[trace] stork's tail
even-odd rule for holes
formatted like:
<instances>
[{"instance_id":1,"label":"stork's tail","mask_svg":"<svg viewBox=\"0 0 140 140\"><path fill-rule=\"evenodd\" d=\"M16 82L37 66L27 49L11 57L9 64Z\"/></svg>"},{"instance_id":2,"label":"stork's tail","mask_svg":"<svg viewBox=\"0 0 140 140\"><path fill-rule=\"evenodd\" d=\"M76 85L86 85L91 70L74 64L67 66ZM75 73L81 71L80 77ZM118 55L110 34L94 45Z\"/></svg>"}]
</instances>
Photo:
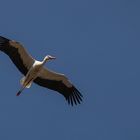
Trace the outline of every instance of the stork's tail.
<instances>
[{"instance_id":1,"label":"stork's tail","mask_svg":"<svg viewBox=\"0 0 140 140\"><path fill-rule=\"evenodd\" d=\"M24 76L20 81L21 85L24 86L25 86L25 88L30 88L32 84L32 78L26 85L26 87L25 85L26 81L25 83L26 78Z\"/></svg>"}]
</instances>

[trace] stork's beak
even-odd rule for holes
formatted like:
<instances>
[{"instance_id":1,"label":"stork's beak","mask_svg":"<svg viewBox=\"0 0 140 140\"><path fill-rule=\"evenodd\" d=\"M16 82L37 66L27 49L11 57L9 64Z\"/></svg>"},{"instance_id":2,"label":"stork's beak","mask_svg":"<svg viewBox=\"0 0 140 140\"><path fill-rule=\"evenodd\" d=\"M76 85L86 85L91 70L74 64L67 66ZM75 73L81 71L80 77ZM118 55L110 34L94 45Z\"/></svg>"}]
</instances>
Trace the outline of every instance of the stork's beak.
<instances>
[{"instance_id":1,"label":"stork's beak","mask_svg":"<svg viewBox=\"0 0 140 140\"><path fill-rule=\"evenodd\" d=\"M52 59L56 59L56 57L50 56L49 59L54 60Z\"/></svg>"}]
</instances>

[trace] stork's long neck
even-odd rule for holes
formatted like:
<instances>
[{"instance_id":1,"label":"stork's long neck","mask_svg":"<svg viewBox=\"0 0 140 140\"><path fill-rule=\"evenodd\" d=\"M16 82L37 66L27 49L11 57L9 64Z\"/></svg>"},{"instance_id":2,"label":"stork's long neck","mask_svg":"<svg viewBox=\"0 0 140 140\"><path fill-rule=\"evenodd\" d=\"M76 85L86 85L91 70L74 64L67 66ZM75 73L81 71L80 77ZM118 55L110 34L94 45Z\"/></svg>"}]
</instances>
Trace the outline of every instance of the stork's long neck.
<instances>
[{"instance_id":1,"label":"stork's long neck","mask_svg":"<svg viewBox=\"0 0 140 140\"><path fill-rule=\"evenodd\" d=\"M42 62L43 65L46 63L48 59L45 57Z\"/></svg>"}]
</instances>

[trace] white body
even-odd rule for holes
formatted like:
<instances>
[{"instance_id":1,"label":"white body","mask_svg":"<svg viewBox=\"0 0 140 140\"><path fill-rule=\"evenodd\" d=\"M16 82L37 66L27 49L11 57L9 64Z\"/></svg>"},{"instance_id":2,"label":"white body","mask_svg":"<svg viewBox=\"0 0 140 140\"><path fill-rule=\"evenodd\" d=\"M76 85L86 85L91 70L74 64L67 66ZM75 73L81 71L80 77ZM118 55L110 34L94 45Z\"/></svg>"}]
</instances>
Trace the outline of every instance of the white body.
<instances>
[{"instance_id":1,"label":"white body","mask_svg":"<svg viewBox=\"0 0 140 140\"><path fill-rule=\"evenodd\" d=\"M21 85L26 88L30 88L31 85L33 81L40 73L43 67L44 63L39 61L35 61L33 65L29 70L25 77L24 76L21 80Z\"/></svg>"}]
</instances>

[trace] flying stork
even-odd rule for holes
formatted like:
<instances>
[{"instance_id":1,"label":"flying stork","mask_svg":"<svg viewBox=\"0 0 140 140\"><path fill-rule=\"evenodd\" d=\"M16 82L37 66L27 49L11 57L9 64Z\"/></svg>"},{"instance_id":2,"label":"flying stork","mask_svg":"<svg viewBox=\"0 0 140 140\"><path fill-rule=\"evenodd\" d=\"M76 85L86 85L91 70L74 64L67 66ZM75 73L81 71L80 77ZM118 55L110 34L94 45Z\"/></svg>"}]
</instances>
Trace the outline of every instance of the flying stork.
<instances>
[{"instance_id":1,"label":"flying stork","mask_svg":"<svg viewBox=\"0 0 140 140\"><path fill-rule=\"evenodd\" d=\"M70 103L73 107L73 104L80 104L82 100L82 94L76 88L68 79L64 74L57 73L49 70L50 69L45 68L44 65L47 61L55 59L55 57L48 55L42 60L44 61L38 61L34 59L33 58L30 54L28 54L24 47L19 42L5 38L5 37L0 36L0 50L8 55L12 61L18 69L24 76L21 80L20 83L21 83L21 87L17 94L16 94L18 97L25 88L30 88L30 87L33 82L41 86L45 87L49 89L54 90L63 95L68 102L69 105Z\"/></svg>"}]
</instances>

